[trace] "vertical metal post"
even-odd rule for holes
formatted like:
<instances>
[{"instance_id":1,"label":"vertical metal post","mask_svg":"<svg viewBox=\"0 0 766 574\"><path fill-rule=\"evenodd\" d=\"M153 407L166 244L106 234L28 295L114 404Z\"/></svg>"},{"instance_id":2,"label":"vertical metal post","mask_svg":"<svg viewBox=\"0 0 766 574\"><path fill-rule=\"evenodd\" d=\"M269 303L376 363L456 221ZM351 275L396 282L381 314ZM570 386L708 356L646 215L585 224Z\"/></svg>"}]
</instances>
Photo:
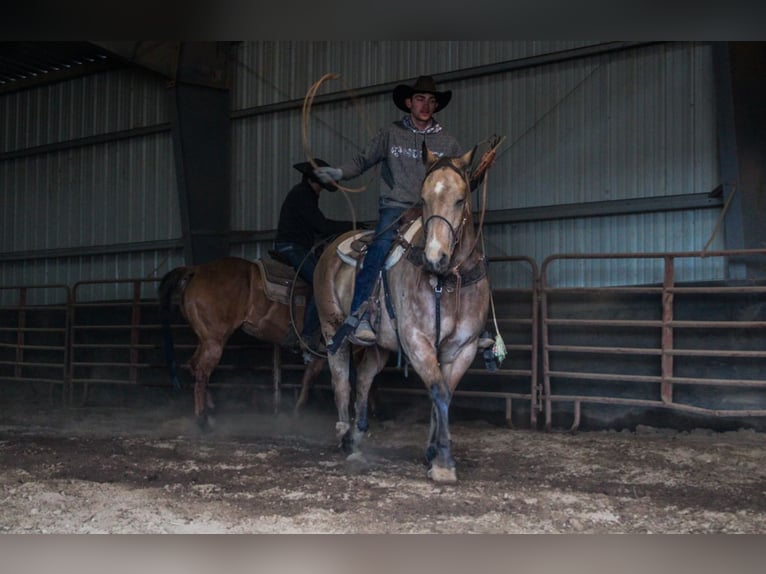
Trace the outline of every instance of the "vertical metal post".
<instances>
[{"instance_id":1,"label":"vertical metal post","mask_svg":"<svg viewBox=\"0 0 766 574\"><path fill-rule=\"evenodd\" d=\"M724 221L724 245L727 250L762 248L766 243L766 229L762 223L766 214L766 204L762 199L766 190L766 168L763 161L766 145L763 134L766 129L766 108L763 104L763 95L766 90L766 45L762 42L717 42L713 44L713 59L715 76L719 166L724 199L731 202ZM766 275L766 265L761 258L746 256L728 260L729 279L763 279Z\"/></svg>"},{"instance_id":2,"label":"vertical metal post","mask_svg":"<svg viewBox=\"0 0 766 574\"><path fill-rule=\"evenodd\" d=\"M62 406L71 406L71 361L72 351L71 347L73 338L72 333L72 316L73 300L70 288L67 285L66 290L65 330L64 339L64 383L62 393Z\"/></svg>"},{"instance_id":3,"label":"vertical metal post","mask_svg":"<svg viewBox=\"0 0 766 574\"><path fill-rule=\"evenodd\" d=\"M138 346L140 339L140 333L139 328L141 320L140 298L141 290L141 285L140 281L133 281L133 292L131 312L131 328L129 360L130 364L129 371L129 379L131 383L136 384L137 380Z\"/></svg>"},{"instance_id":4,"label":"vertical metal post","mask_svg":"<svg viewBox=\"0 0 766 574\"><path fill-rule=\"evenodd\" d=\"M170 115L182 229L184 240L184 253L186 264L199 264L229 255L228 237L230 228L231 194L230 170L231 156L230 93L227 70L227 47L218 42L182 42L179 52L175 83L171 87Z\"/></svg>"},{"instance_id":5,"label":"vertical metal post","mask_svg":"<svg viewBox=\"0 0 766 574\"><path fill-rule=\"evenodd\" d=\"M77 295L77 287L76 283L68 297L67 329L69 333L68 342L67 383L67 389L65 401L68 407L72 407L74 403L74 358L75 336L75 314Z\"/></svg>"},{"instance_id":6,"label":"vertical metal post","mask_svg":"<svg viewBox=\"0 0 766 574\"><path fill-rule=\"evenodd\" d=\"M277 415L280 409L282 373L281 368L281 347L276 344L273 347L273 390L274 414Z\"/></svg>"},{"instance_id":7,"label":"vertical metal post","mask_svg":"<svg viewBox=\"0 0 766 574\"><path fill-rule=\"evenodd\" d=\"M545 273L543 273L540 279L540 284L539 295L540 293L541 319L542 363L543 371L543 392L542 401L544 402L545 416L545 430L550 431L552 427L551 401L549 349L548 332L548 323L547 292L545 280ZM533 384L537 383L533 377Z\"/></svg>"},{"instance_id":8,"label":"vertical metal post","mask_svg":"<svg viewBox=\"0 0 766 574\"><path fill-rule=\"evenodd\" d=\"M673 311L674 295L672 289L674 282L674 260L672 256L664 256L664 272L662 298L662 345L661 368L661 398L663 403L671 404L673 401L673 386L669 379L673 376L673 328L671 324L673 317Z\"/></svg>"},{"instance_id":9,"label":"vertical metal post","mask_svg":"<svg viewBox=\"0 0 766 574\"><path fill-rule=\"evenodd\" d=\"M16 349L16 363L14 369L14 375L16 379L21 379L22 375L22 365L24 353L26 318L26 313L25 311L27 291L26 287L20 287L19 292L19 299L18 303L19 307L18 314L17 344Z\"/></svg>"},{"instance_id":10,"label":"vertical metal post","mask_svg":"<svg viewBox=\"0 0 766 574\"><path fill-rule=\"evenodd\" d=\"M538 380L538 364L537 360L539 329L538 325L540 282L535 264L533 264L534 277L532 283L532 315L531 336L532 340L531 353L531 391L530 414L530 428L535 429L537 426L537 418L538 412L541 408L542 391L541 386Z\"/></svg>"}]
</instances>

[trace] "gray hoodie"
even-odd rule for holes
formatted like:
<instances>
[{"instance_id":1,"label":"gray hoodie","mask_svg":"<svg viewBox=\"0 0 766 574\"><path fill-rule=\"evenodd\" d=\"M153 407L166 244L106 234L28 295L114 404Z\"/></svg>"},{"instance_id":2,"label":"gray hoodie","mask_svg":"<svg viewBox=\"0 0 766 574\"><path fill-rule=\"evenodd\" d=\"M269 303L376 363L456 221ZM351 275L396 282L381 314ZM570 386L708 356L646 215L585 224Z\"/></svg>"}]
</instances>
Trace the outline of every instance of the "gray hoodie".
<instances>
[{"instance_id":1,"label":"gray hoodie","mask_svg":"<svg viewBox=\"0 0 766 574\"><path fill-rule=\"evenodd\" d=\"M464 153L456 139L444 130L434 117L431 125L425 130L417 130L411 123L408 115L400 120L380 129L367 145L364 150L339 167L342 171L344 180L354 178L382 161L381 176L383 183L380 189L379 208L392 207L407 208L420 200L420 190L425 174L425 167L422 160L422 145L424 141L429 150L440 156L454 157Z\"/></svg>"}]
</instances>

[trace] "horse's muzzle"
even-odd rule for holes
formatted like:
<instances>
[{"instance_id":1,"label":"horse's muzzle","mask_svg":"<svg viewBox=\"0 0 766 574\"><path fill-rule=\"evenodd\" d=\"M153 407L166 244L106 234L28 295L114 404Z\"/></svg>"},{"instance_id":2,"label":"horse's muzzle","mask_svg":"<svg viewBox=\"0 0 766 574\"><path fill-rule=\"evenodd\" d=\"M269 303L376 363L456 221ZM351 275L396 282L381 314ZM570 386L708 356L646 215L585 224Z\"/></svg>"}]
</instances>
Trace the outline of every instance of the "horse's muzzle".
<instances>
[{"instance_id":1,"label":"horse's muzzle","mask_svg":"<svg viewBox=\"0 0 766 574\"><path fill-rule=\"evenodd\" d=\"M428 257L424 251L423 256L423 266L428 272L440 275L444 274L449 270L450 257L442 251L440 251L434 256Z\"/></svg>"}]
</instances>

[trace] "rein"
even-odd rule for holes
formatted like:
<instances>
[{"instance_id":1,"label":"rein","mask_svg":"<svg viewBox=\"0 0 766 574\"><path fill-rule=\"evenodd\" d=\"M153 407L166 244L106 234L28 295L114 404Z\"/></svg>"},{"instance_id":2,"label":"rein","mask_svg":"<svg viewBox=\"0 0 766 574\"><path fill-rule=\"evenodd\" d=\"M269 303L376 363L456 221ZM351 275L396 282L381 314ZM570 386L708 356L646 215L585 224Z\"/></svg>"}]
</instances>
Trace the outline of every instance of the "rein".
<instances>
[{"instance_id":1,"label":"rein","mask_svg":"<svg viewBox=\"0 0 766 574\"><path fill-rule=\"evenodd\" d=\"M454 277L455 287L458 307L456 311L459 315L460 286L474 284L486 276L486 267L485 258L481 257L476 265L466 272L463 271L466 263L476 250L483 228L484 216L486 209L486 179L485 177L483 200L479 229L474 238L473 244L464 258L450 267L447 277ZM423 234L427 237L428 225L432 220L442 220L448 227L451 234L452 257L456 256L457 247L461 242L466 223L469 219L470 211L463 216L457 230L445 217L438 215L431 215L423 222ZM434 286L435 306L435 347L438 348L440 341L441 303L442 296L445 285L445 276L436 274L436 282ZM431 172L441 168L448 168L458 173L465 183L466 189L470 190L470 184L468 173L455 167L451 162L440 159L432 165L426 173L426 178ZM419 258L422 267L422 248L418 249L411 245L407 257L408 261L415 263L414 258ZM470 210L470 203L466 200L464 210Z\"/></svg>"}]
</instances>

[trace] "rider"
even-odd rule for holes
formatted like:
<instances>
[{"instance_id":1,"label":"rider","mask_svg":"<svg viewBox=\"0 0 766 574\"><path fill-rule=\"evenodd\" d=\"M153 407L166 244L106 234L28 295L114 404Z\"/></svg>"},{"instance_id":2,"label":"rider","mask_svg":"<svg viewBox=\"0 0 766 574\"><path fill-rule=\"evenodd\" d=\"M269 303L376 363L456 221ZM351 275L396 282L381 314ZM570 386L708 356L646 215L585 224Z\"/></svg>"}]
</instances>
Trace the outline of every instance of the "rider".
<instances>
[{"instance_id":1,"label":"rider","mask_svg":"<svg viewBox=\"0 0 766 574\"><path fill-rule=\"evenodd\" d=\"M313 286L314 270L319 256L314 247L320 241L353 229L353 223L349 221L334 220L326 218L319 207L320 190L336 191L337 187L334 183L322 183L313 172L313 168L309 161L292 165L302 174L302 180L290 190L282 203L274 245L274 249L297 271L299 276ZM313 295L306 304L304 326L301 333L301 340L315 351L319 341L319 319ZM316 166L329 166L323 159L314 158Z\"/></svg>"},{"instance_id":2,"label":"rider","mask_svg":"<svg viewBox=\"0 0 766 574\"><path fill-rule=\"evenodd\" d=\"M347 336L357 345L372 345L375 341L376 335L370 323L370 309L359 309L371 296L376 280L396 235L397 221L406 209L419 202L419 190L426 173L421 153L423 143L433 152L440 156L454 157L464 153L458 141L444 129L434 116L435 112L442 110L449 104L452 91L439 91L432 76L420 76L413 85L398 85L393 91L393 100L397 108L407 113L402 118L380 129L363 150L338 167L320 167L314 172L321 181L330 184L336 181L351 179L382 162L379 204L379 216L372 243L368 247L363 266L357 276L349 315L326 348L332 353L337 351Z\"/></svg>"}]
</instances>

